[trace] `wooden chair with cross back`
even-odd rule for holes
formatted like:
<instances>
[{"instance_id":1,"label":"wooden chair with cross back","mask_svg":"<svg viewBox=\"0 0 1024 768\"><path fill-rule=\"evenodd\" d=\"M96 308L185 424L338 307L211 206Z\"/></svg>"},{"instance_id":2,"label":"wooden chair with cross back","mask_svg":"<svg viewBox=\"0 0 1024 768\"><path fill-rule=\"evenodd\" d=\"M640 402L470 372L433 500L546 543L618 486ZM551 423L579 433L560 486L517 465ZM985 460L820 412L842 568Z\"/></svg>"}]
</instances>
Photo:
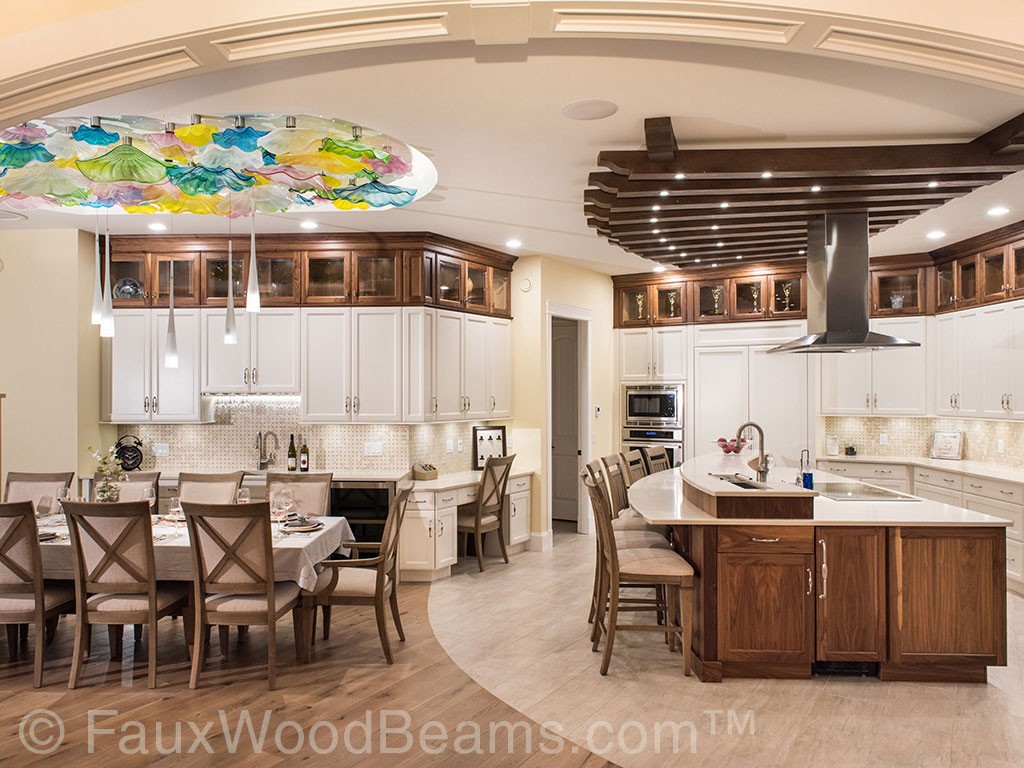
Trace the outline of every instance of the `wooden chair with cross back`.
<instances>
[{"instance_id":1,"label":"wooden chair with cross back","mask_svg":"<svg viewBox=\"0 0 1024 768\"><path fill-rule=\"evenodd\" d=\"M483 535L493 530L497 532L501 554L505 563L509 563L503 529L503 516L505 493L515 454L504 457L489 457L486 461L480 477L477 498L468 504L460 505L457 509L457 533L464 534L467 541L470 534L474 535L476 553L479 570L484 572L483 551Z\"/></svg>"}]
</instances>

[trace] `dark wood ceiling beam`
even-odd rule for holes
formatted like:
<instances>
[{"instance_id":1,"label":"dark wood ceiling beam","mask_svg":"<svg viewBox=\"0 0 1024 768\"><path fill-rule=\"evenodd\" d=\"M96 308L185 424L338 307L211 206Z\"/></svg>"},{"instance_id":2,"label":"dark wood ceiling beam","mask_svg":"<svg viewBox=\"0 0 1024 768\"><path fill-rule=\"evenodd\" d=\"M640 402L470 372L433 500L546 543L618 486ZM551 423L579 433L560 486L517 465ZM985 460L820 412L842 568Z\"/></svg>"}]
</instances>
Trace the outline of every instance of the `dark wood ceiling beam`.
<instances>
[{"instance_id":1,"label":"dark wood ceiling beam","mask_svg":"<svg viewBox=\"0 0 1024 768\"><path fill-rule=\"evenodd\" d=\"M609 209L614 213L631 211L646 212L649 217L659 217L669 212L682 209L703 208L713 211L733 210L739 208L771 204L781 211L791 205L849 203L861 203L870 208L875 202L904 201L906 205L915 205L918 201L945 200L968 194L976 188L972 185L943 189L923 189L912 192L884 191L876 193L829 193L824 191L817 194L802 193L796 194L753 194L725 197L720 195L693 197L672 197L658 198L659 212L654 212L650 204L638 198L621 199L598 190L586 190L584 197L585 202Z\"/></svg>"},{"instance_id":2,"label":"dark wood ceiling beam","mask_svg":"<svg viewBox=\"0 0 1024 768\"><path fill-rule=\"evenodd\" d=\"M878 203L866 206L862 203L836 203L821 205L798 205L788 206L783 210L790 215L817 216L829 213L865 211L888 213L892 215L896 212L906 212L908 216L915 216L926 210L936 207L944 203L946 199L935 199L917 204L909 204L905 201ZM607 222L612 226L647 222L649 218L635 213L610 213L605 209L592 205L585 205L584 214ZM683 221L696 219L707 222L709 226L716 222L706 209L688 209L683 211L659 212L659 222ZM780 211L779 207L767 205L755 207L729 208L729 218L769 217L778 215Z\"/></svg>"},{"instance_id":3,"label":"dark wood ceiling beam","mask_svg":"<svg viewBox=\"0 0 1024 768\"><path fill-rule=\"evenodd\" d=\"M645 133L646 153L649 159L655 162L668 162L672 161L678 148L672 122L670 117L655 117L645 119L644 125Z\"/></svg>"},{"instance_id":4,"label":"dark wood ceiling beam","mask_svg":"<svg viewBox=\"0 0 1024 768\"><path fill-rule=\"evenodd\" d=\"M667 238L668 242L678 245L700 244L704 242L716 242L720 240L727 241L741 238L746 241L768 240L779 237L802 236L806 235L807 227L774 228L770 229L760 228L746 230L710 231L706 228L702 232L683 235L660 229L658 234L654 234L649 230L637 232L616 232L616 239L620 242L629 243L658 242L661 237Z\"/></svg>"},{"instance_id":5,"label":"dark wood ceiling beam","mask_svg":"<svg viewBox=\"0 0 1024 768\"><path fill-rule=\"evenodd\" d=\"M656 244L639 246L629 245L619 245L635 253L643 254L648 253L674 253L678 255L684 252L690 257L735 257L735 255L750 255L761 253L791 252L795 254L806 249L806 237L796 238L774 242L745 244L726 245L721 248L713 247L692 248L669 250L667 246Z\"/></svg>"},{"instance_id":6,"label":"dark wood ceiling beam","mask_svg":"<svg viewBox=\"0 0 1024 768\"><path fill-rule=\"evenodd\" d=\"M780 214L761 217L734 218L730 217L716 217L712 222L705 218L690 220L675 220L667 218L658 218L657 227L664 233L676 234L691 233L695 236L702 235L715 231L726 233L733 231L742 231L754 229L766 231L779 228L799 228L806 232L807 216L803 214ZM870 225L893 224L911 215L916 215L916 210L908 209L903 216L898 213L872 212L869 218ZM616 231L623 235L649 233L654 226L648 218L631 224L616 225ZM605 217L601 226L607 226L607 211L602 210ZM712 225L718 226L719 230L710 230ZM596 226L595 220L591 220L591 226Z\"/></svg>"},{"instance_id":7,"label":"dark wood ceiling beam","mask_svg":"<svg viewBox=\"0 0 1024 768\"><path fill-rule=\"evenodd\" d=\"M998 126L973 140L972 144L980 146L997 155L1002 156L1011 153L1015 153L1024 150L1024 112L1010 119Z\"/></svg>"}]
</instances>

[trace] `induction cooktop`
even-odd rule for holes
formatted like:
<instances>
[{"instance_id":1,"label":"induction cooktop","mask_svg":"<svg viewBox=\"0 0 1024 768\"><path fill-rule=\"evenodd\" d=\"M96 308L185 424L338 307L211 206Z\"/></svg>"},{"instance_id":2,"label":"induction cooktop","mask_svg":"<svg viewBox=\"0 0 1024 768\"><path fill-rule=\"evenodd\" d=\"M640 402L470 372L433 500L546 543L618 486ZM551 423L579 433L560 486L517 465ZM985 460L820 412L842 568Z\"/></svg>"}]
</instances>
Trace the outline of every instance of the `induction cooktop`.
<instances>
[{"instance_id":1,"label":"induction cooktop","mask_svg":"<svg viewBox=\"0 0 1024 768\"><path fill-rule=\"evenodd\" d=\"M814 488L819 494L828 498L839 501L920 501L916 497L879 487L857 482L827 482L823 483L815 483Z\"/></svg>"}]
</instances>

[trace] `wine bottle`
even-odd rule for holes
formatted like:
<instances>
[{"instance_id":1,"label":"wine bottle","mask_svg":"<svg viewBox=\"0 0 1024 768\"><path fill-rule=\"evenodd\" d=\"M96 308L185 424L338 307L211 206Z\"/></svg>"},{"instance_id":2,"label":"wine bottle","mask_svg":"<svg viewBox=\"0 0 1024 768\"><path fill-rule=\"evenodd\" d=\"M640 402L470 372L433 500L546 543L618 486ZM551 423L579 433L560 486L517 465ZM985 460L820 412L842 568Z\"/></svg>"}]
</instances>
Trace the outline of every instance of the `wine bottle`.
<instances>
[{"instance_id":1,"label":"wine bottle","mask_svg":"<svg viewBox=\"0 0 1024 768\"><path fill-rule=\"evenodd\" d=\"M287 471L296 471L297 467L297 454L294 437L294 434L290 434L290 442L287 455Z\"/></svg>"},{"instance_id":2,"label":"wine bottle","mask_svg":"<svg viewBox=\"0 0 1024 768\"><path fill-rule=\"evenodd\" d=\"M306 438L302 437L302 446L300 452L299 466L301 472L309 472L309 451Z\"/></svg>"}]
</instances>

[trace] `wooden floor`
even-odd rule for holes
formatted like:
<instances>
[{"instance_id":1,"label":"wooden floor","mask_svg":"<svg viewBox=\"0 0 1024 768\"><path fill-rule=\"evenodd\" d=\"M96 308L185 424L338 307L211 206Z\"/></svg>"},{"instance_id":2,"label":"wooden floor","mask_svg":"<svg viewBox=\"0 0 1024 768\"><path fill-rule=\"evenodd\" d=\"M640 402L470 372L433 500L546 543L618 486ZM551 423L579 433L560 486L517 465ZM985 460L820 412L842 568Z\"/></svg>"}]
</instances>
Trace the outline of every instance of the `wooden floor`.
<instances>
[{"instance_id":1,"label":"wooden floor","mask_svg":"<svg viewBox=\"0 0 1024 768\"><path fill-rule=\"evenodd\" d=\"M86 666L81 689L67 690L74 620L65 618L48 656L44 688L31 688L31 655L12 663L0 649L0 734L0 766L124 766L165 764L177 766L274 766L297 763L357 767L443 765L503 768L544 766L597 768L614 765L567 742L558 755L544 754L540 746L553 747L557 742L545 738L539 727L476 683L452 662L435 638L427 618L428 585L404 585L400 594L407 643L400 644L392 633L396 664L388 666L383 659L371 610L335 608L330 641L318 640L311 665L295 665L290 621L280 623L278 633L278 690L268 693L265 678L265 633L254 627L241 646L233 635L229 659L211 656L197 691L187 689L188 673L180 619L161 623L159 688L146 689L144 650L131 642L131 630L126 632L124 662L110 662L106 631L99 627L94 635L92 660ZM381 710L408 711L414 738L428 721L438 721L448 729L448 751L429 756L417 746L400 754L380 754ZM64 743L51 756L36 755L26 750L18 733L23 716L35 709L48 709L64 720ZM248 710L258 733L269 710L269 728L262 752L255 752L247 736L232 755L223 734L219 711L225 709L229 730L233 732L241 710ZM369 712L372 754L351 754L344 743L345 729L356 721L366 722ZM506 731L499 726L494 753L490 754L489 728L503 721L530 725L529 746L525 726L516 729L510 754ZM114 735L95 732L93 751L88 746L88 710L117 710L117 715L94 715L95 728L115 729ZM295 749L298 727L308 736L312 727L315 747L307 741L295 756L282 753L274 739L278 727L283 750ZM197 748L193 754L159 754L155 728L160 723L163 750ZM192 721L201 733L207 721L214 724L206 735L212 755L189 727ZM365 747L364 730L349 730L351 745L358 751ZM458 754L456 746L465 752L479 744L485 754ZM145 722L146 737L139 741L139 727L130 721ZM397 735L385 744L402 748L403 738ZM340 736L336 751L328 755L333 734ZM124 754L145 745L150 754ZM40 727L35 732L44 740L51 731ZM392 715L391 725L402 726L401 715ZM483 735L479 740L468 720L478 725ZM176 741L175 723L180 723L181 737Z\"/></svg>"}]
</instances>

